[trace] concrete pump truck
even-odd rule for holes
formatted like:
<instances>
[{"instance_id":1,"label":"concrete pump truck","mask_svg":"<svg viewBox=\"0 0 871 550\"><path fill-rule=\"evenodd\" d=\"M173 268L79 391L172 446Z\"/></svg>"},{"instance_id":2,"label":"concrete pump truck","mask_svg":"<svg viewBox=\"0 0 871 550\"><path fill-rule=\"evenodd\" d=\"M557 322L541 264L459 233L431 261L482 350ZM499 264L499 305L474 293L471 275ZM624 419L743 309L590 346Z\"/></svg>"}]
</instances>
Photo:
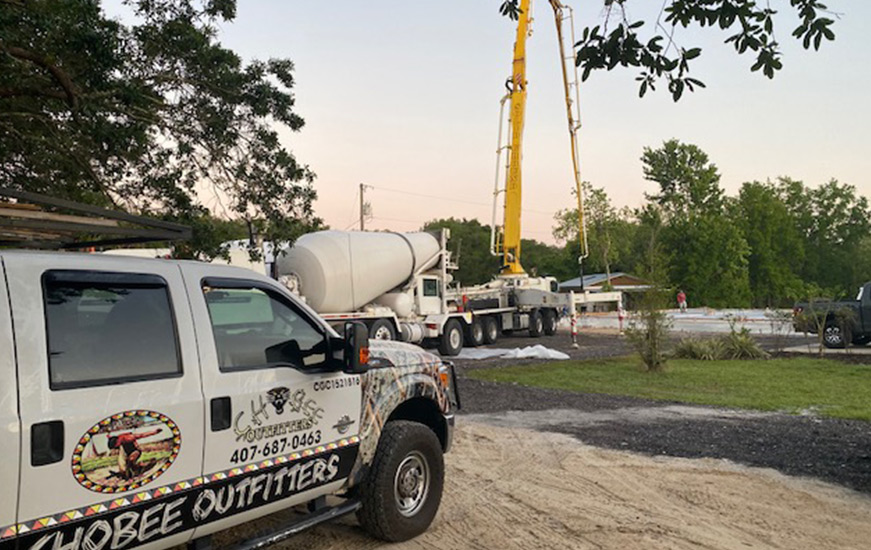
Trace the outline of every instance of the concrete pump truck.
<instances>
[{"instance_id":1,"label":"concrete pump truck","mask_svg":"<svg viewBox=\"0 0 871 550\"><path fill-rule=\"evenodd\" d=\"M558 293L558 283L554 277L531 277L522 267L521 256L522 147L528 84L526 77L526 42L531 32L531 0L520 0L511 76L506 82L508 92L501 100L496 176L493 197L493 218L491 228L491 253L502 258L501 274L485 285L455 289L450 296L451 300L472 313L502 311L491 318L487 315L476 315L483 323L486 343L494 341L499 330L506 332L528 329L530 336L551 335L556 332L559 311L565 307L573 307L577 301L574 296ZM584 211L584 198L581 180L576 131L580 128L578 77L571 46L574 42L573 11L558 0L549 0L554 14L558 38L575 188L579 218L579 268L588 253ZM509 108L507 137L503 131L506 103ZM500 196L503 204L503 218L500 226L497 217ZM503 181L502 152L507 151ZM568 36L563 29L568 25Z\"/></svg>"}]
</instances>

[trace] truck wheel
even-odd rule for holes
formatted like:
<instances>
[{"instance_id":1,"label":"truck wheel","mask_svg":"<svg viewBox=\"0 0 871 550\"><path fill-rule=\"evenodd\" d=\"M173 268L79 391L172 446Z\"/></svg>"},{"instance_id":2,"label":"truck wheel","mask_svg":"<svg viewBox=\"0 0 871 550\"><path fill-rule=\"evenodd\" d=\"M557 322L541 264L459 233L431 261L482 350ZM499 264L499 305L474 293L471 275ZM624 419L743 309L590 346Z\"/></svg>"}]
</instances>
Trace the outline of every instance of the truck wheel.
<instances>
[{"instance_id":1,"label":"truck wheel","mask_svg":"<svg viewBox=\"0 0 871 550\"><path fill-rule=\"evenodd\" d=\"M385 319L378 319L370 325L369 333L371 339L384 340L396 340L396 334L395 329L392 323Z\"/></svg>"},{"instance_id":2,"label":"truck wheel","mask_svg":"<svg viewBox=\"0 0 871 550\"><path fill-rule=\"evenodd\" d=\"M832 321L828 321L824 329L823 342L826 348L845 348L845 341L841 329Z\"/></svg>"},{"instance_id":3,"label":"truck wheel","mask_svg":"<svg viewBox=\"0 0 871 550\"><path fill-rule=\"evenodd\" d=\"M541 311L536 309L532 311L529 315L529 337L539 337L543 334L544 328L544 323Z\"/></svg>"},{"instance_id":4,"label":"truck wheel","mask_svg":"<svg viewBox=\"0 0 871 550\"><path fill-rule=\"evenodd\" d=\"M557 316L555 310L551 309L547 309L543 311L543 330L544 334L548 336L552 336L556 334L557 330Z\"/></svg>"},{"instance_id":5,"label":"truck wheel","mask_svg":"<svg viewBox=\"0 0 871 550\"><path fill-rule=\"evenodd\" d=\"M473 347L478 347L484 343L484 330L481 318L475 317L472 321L466 328L465 343Z\"/></svg>"},{"instance_id":6,"label":"truck wheel","mask_svg":"<svg viewBox=\"0 0 871 550\"><path fill-rule=\"evenodd\" d=\"M487 316L483 318L483 338L484 344L495 344L498 340L500 331L497 319L491 316Z\"/></svg>"},{"instance_id":7,"label":"truck wheel","mask_svg":"<svg viewBox=\"0 0 871 550\"><path fill-rule=\"evenodd\" d=\"M412 538L424 532L430 525L439 507L444 481L444 464L441 446L437 437L429 428L419 423L407 421L390 421L385 426L380 437L375 457L368 473L358 488L362 507L356 515L362 527L374 537L391 542L401 542Z\"/></svg>"},{"instance_id":8,"label":"truck wheel","mask_svg":"<svg viewBox=\"0 0 871 550\"><path fill-rule=\"evenodd\" d=\"M463 332L460 323L457 319L449 319L444 326L444 329L440 339L439 348L439 352L445 356L454 356L460 353L463 346Z\"/></svg>"}]
</instances>

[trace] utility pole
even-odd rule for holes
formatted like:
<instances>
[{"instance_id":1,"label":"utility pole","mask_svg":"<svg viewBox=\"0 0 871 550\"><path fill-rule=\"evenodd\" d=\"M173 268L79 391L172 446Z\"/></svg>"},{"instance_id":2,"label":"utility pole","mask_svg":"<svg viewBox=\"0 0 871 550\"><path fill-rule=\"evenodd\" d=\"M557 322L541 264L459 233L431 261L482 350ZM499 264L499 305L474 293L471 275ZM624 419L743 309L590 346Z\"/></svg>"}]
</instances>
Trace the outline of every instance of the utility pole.
<instances>
[{"instance_id":1,"label":"utility pole","mask_svg":"<svg viewBox=\"0 0 871 550\"><path fill-rule=\"evenodd\" d=\"M366 205L364 197L364 193L366 185L362 183L359 184L360 202L360 231L365 231L365 221L366 209L365 207Z\"/></svg>"}]
</instances>

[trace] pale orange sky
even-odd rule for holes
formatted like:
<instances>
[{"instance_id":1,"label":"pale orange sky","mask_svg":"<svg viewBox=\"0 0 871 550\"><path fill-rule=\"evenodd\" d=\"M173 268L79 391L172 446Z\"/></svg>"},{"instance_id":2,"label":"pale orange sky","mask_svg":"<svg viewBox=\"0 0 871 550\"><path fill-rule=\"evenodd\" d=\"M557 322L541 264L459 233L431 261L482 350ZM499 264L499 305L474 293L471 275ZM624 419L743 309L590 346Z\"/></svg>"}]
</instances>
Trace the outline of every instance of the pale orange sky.
<instances>
[{"instance_id":1,"label":"pale orange sky","mask_svg":"<svg viewBox=\"0 0 871 550\"><path fill-rule=\"evenodd\" d=\"M357 220L358 183L366 183L375 218L368 225L373 228L405 231L418 229L426 220L450 216L475 218L490 224L499 102L510 67L515 24L497 14L500 0L444 0L436 4L401 0L327 2L262 0L239 3L238 20L222 27L221 41L247 58L289 57L296 64L296 110L307 122L301 133L281 132L286 147L318 174L316 211L334 228L345 229ZM855 185L864 195L871 195L871 66L865 26L871 19L871 2L829 0L829 8L845 13L834 29L838 38L818 52L806 52L789 36L796 22L786 0L771 3L783 11L777 35L784 47L784 68L773 81L749 71L753 58L734 54L719 31L678 31L677 44L704 48L691 73L709 86L675 103L662 91L639 100L633 69L595 74L582 87L581 159L583 179L605 188L617 206L642 204L644 193L656 190L642 178L641 149L674 138L700 146L720 168L724 188L733 195L742 182L786 175L816 186L832 178ZM548 3L538 1L528 56L529 95L524 154L523 237L551 242L552 213L571 204L572 177L554 27ZM577 27L598 23L602 2L564 2L577 8ZM627 1L632 14L655 22L661 2Z\"/></svg>"}]
</instances>

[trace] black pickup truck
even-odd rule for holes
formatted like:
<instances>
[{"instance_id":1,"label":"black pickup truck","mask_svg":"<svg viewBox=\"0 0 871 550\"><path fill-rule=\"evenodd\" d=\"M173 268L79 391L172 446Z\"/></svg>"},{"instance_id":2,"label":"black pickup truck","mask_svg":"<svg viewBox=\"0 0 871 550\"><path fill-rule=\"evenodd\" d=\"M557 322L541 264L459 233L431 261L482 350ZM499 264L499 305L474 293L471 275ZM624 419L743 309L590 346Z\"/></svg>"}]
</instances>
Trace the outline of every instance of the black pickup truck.
<instances>
[{"instance_id":1,"label":"black pickup truck","mask_svg":"<svg viewBox=\"0 0 871 550\"><path fill-rule=\"evenodd\" d=\"M842 348L846 346L848 340L854 345L864 345L871 342L871 281L859 288L859 293L855 300L839 301L814 301L810 303L797 303L794 307L794 330L816 334L821 323L814 322L814 317L825 319L823 344L829 348ZM853 314L844 316L838 312L849 311Z\"/></svg>"}]
</instances>

